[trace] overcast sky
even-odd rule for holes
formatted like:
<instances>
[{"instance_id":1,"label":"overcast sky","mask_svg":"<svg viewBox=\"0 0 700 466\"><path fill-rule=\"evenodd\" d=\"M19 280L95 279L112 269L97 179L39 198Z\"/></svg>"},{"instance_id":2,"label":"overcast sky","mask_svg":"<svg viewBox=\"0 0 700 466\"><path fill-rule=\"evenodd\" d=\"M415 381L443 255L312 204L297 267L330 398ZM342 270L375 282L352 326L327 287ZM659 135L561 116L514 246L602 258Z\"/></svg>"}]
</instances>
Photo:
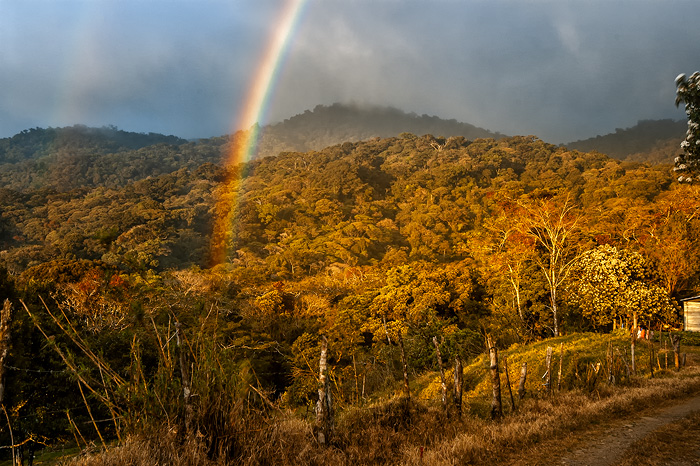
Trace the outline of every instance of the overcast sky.
<instances>
[{"instance_id":1,"label":"overcast sky","mask_svg":"<svg viewBox=\"0 0 700 466\"><path fill-rule=\"evenodd\" d=\"M533 134L553 143L568 142L632 126L640 119L685 118L683 111L674 106L676 75L700 69L700 0L308 0L292 36L270 99L266 123L280 121L318 105L339 102L368 103L457 120L508 134ZM219 136L233 131L255 71L282 10L283 0L0 0L0 137L8 137L26 128L85 124L91 126L115 125L124 130L172 134L187 138Z\"/></svg>"}]
</instances>

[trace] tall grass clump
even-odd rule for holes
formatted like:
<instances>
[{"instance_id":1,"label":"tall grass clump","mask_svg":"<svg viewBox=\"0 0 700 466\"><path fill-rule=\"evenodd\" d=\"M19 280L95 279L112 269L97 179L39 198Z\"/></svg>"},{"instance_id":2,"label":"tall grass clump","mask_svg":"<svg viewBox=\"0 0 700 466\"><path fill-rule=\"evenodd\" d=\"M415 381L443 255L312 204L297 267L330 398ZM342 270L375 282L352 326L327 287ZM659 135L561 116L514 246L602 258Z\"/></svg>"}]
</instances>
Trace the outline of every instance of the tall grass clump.
<instances>
[{"instance_id":1,"label":"tall grass clump","mask_svg":"<svg viewBox=\"0 0 700 466\"><path fill-rule=\"evenodd\" d=\"M314 434L314 420L283 408L274 393L264 390L249 358L235 345L224 345L213 314L181 331L179 346L172 330L159 333L156 324L152 335L161 347L157 365L149 370L142 362L138 342L134 343L128 384L114 396L126 413L123 422L123 441L105 451L86 453L64 463L83 466L102 465L337 465L375 464L384 465L502 464L543 442L563 438L613 418L627 416L700 390L700 373L695 366L679 372L663 371L653 378L641 371L628 377L624 369L604 361L612 349L621 355L629 340L623 332L612 335L579 334L556 338L525 346L516 346L502 352L513 375L525 361L531 369L525 397L499 421L488 420L488 368L484 357L478 357L465 368L465 402L462 416L455 410L445 410L435 386L437 373L425 373L416 378L412 386L415 397L387 396L365 406L346 404L337 414L332 440L325 446L319 445ZM562 342L564 346L561 390L547 391L541 386L546 346L554 347L554 360L557 365ZM589 367L598 365L604 373L618 377L614 383L606 374L591 384ZM640 359L646 355L640 347Z\"/></svg>"}]
</instances>

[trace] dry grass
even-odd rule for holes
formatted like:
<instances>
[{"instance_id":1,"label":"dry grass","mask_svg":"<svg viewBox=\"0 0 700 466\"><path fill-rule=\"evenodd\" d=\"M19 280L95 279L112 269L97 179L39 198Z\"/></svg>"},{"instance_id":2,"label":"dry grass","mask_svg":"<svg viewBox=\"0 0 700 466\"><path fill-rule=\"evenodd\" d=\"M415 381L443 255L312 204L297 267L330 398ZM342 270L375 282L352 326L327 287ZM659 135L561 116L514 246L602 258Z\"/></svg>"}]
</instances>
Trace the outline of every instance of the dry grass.
<instances>
[{"instance_id":1,"label":"dry grass","mask_svg":"<svg viewBox=\"0 0 700 466\"><path fill-rule=\"evenodd\" d=\"M293 413L272 408L272 402L261 399L251 404L251 393L240 388L240 384L204 384L196 390L199 395L188 432L176 422L157 423L152 421L136 424L138 434L132 435L120 445L100 453L85 453L61 464L77 466L110 465L156 466L223 465L426 465L479 464L551 464L551 449L544 453L538 447L544 445L561 449L573 444L573 439L609 420L623 418L647 407L656 406L700 391L700 369L691 366L678 373L667 371L657 372L656 378L638 377L624 380L625 386L609 386L601 376L595 385L585 382L582 370L596 363L609 345L627 345L626 336L622 333L614 336L576 335L507 350L512 375L523 361L532 369L527 397L515 413L506 408L506 417L496 422L485 419L488 407L485 363L479 359L465 369L466 384L472 389L465 397L465 413L462 417L446 415L436 397L418 396L410 402L397 398L360 408L349 408L337 415L336 428L330 446L320 447L315 440L313 424ZM541 388L540 374L544 371L542 358L547 345L558 346L562 341L571 357L565 357L564 372L568 377L562 385L566 389L549 396ZM414 387L415 394L429 395L435 374L425 374Z\"/></svg>"},{"instance_id":2,"label":"dry grass","mask_svg":"<svg viewBox=\"0 0 700 466\"><path fill-rule=\"evenodd\" d=\"M229 439L239 446L236 452L211 451L210 442L195 433L183 439L172 432L158 432L129 438L123 445L97 455L78 457L64 464L85 466L100 465L218 465L227 464L256 465L315 465L332 464L336 466L364 464L409 465L498 464L546 464L552 457L537 451L537 446L557 440L566 442L572 435L580 435L612 418L617 419L631 415L640 409L656 406L700 391L700 370L689 368L679 374L663 378L639 380L638 385L624 388L603 386L593 393L577 390L559 393L550 398L532 398L525 400L519 411L498 422L467 415L462 419L445 417L440 406L416 402L407 403L398 399L362 409L350 409L340 417L331 446L322 448L314 440L312 425L290 413L279 413L273 417L251 419L248 430L240 440ZM658 463L636 463L634 457L629 464L662 464ZM658 446L668 441L659 436ZM237 422L238 429L247 423ZM523 455L532 455L526 462ZM700 422L697 417L688 422Z\"/></svg>"}]
</instances>

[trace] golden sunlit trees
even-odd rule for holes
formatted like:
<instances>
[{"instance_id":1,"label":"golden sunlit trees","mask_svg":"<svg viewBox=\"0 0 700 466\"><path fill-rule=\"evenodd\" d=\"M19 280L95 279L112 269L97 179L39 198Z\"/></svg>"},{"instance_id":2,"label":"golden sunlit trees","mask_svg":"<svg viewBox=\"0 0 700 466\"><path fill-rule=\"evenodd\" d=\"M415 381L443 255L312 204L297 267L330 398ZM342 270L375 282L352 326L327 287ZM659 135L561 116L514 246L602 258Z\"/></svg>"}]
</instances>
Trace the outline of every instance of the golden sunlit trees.
<instances>
[{"instance_id":1,"label":"golden sunlit trees","mask_svg":"<svg viewBox=\"0 0 700 466\"><path fill-rule=\"evenodd\" d=\"M700 227L700 188L696 185L682 185L676 189L666 193L651 206L642 219L643 224L637 234L638 240L645 255L653 260L660 275L666 292L672 296L682 291L691 288L700 268L700 236L698 232Z\"/></svg>"},{"instance_id":2,"label":"golden sunlit trees","mask_svg":"<svg viewBox=\"0 0 700 466\"><path fill-rule=\"evenodd\" d=\"M674 308L665 290L656 282L654 273L650 265L641 254L627 250L620 250L610 245L603 245L582 254L576 264L575 274L577 278L571 288L572 299L581 309L584 316L596 327L606 326L612 323L614 327L621 326L624 321L629 321L635 313L639 319L648 325L657 322L669 324L674 322Z\"/></svg>"},{"instance_id":3,"label":"golden sunlit trees","mask_svg":"<svg viewBox=\"0 0 700 466\"><path fill-rule=\"evenodd\" d=\"M580 211L568 196L557 195L551 191L536 190L517 199L497 192L494 196L495 213L486 219L483 232L472 237L467 246L471 253L478 257L484 274L488 277L494 305L502 321L498 327L509 326L522 338L531 334L542 334L545 326L556 336L560 331L562 291L569 277L578 252ZM502 312L502 307L510 308L519 324L514 324L513 318ZM552 320L541 313L545 305ZM546 289L546 299L542 294Z\"/></svg>"},{"instance_id":4,"label":"golden sunlit trees","mask_svg":"<svg viewBox=\"0 0 700 466\"><path fill-rule=\"evenodd\" d=\"M544 197L540 199L522 200L519 204L523 210L522 225L522 232L534 239L542 254L535 260L545 278L548 286L551 313L553 317L553 336L559 336L559 293L568 277L576 257L576 243L573 236L576 232L579 216L568 196L564 199Z\"/></svg>"},{"instance_id":5,"label":"golden sunlit trees","mask_svg":"<svg viewBox=\"0 0 700 466\"><path fill-rule=\"evenodd\" d=\"M523 233L517 228L513 219L513 211L506 206L504 211L499 215L491 218L486 224L487 237L486 242L478 245L479 252L485 255L481 258L486 264L485 268L491 271L491 275L497 280L504 282L505 288L509 290L514 309L523 325L526 321L523 294L523 285L527 279L526 272L529 262L534 259L535 249L535 243L532 237ZM474 241L472 246L477 246Z\"/></svg>"}]
</instances>

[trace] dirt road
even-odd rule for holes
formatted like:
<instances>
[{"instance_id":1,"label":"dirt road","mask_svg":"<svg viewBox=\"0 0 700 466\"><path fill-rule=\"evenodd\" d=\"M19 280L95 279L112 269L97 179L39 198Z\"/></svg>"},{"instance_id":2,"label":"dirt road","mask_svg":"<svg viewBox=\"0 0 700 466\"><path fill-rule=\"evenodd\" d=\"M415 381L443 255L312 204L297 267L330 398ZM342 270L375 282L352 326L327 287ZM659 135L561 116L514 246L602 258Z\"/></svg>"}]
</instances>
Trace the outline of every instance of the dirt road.
<instances>
[{"instance_id":1,"label":"dirt road","mask_svg":"<svg viewBox=\"0 0 700 466\"><path fill-rule=\"evenodd\" d=\"M623 457L627 449L634 443L643 439L656 430L668 424L676 422L700 410L700 395L684 400L677 404L651 412L639 418L607 431L592 443L571 453L561 460L560 464L571 466L607 466L617 464ZM670 462L666 464L699 464L697 463L676 463Z\"/></svg>"}]
</instances>

